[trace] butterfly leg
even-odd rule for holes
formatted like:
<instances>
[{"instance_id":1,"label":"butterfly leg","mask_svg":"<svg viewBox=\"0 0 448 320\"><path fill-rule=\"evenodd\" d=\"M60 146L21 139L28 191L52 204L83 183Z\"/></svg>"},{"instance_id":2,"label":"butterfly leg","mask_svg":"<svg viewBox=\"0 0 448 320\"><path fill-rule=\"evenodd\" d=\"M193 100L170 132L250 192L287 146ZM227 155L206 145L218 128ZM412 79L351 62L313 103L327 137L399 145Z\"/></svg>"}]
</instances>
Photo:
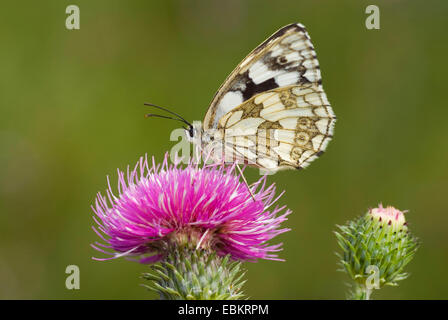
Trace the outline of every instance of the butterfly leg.
<instances>
[{"instance_id":1,"label":"butterfly leg","mask_svg":"<svg viewBox=\"0 0 448 320\"><path fill-rule=\"evenodd\" d=\"M243 172L240 167L239 164L236 164L236 166L238 170L239 171L242 178L243 178L243 182L244 181L247 188L253 200L256 201L254 196L252 192L244 175Z\"/></svg>"}]
</instances>

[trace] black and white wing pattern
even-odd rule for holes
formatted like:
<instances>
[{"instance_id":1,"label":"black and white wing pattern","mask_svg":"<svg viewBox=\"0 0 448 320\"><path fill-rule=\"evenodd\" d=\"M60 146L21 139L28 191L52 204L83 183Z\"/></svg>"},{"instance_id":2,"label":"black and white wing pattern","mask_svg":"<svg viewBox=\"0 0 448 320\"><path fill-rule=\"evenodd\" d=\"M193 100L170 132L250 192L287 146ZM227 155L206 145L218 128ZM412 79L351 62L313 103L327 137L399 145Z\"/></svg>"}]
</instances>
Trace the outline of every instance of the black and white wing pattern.
<instances>
[{"instance_id":1,"label":"black and white wing pattern","mask_svg":"<svg viewBox=\"0 0 448 320\"><path fill-rule=\"evenodd\" d=\"M221 145L227 159L242 161L251 165L274 171L287 168L304 168L324 151L333 134L333 129L336 119L322 86L320 69L313 46L304 26L300 24L291 24L280 29L250 53L229 76L217 92L203 121L203 134L208 143L213 135L213 143Z\"/></svg>"}]
</instances>

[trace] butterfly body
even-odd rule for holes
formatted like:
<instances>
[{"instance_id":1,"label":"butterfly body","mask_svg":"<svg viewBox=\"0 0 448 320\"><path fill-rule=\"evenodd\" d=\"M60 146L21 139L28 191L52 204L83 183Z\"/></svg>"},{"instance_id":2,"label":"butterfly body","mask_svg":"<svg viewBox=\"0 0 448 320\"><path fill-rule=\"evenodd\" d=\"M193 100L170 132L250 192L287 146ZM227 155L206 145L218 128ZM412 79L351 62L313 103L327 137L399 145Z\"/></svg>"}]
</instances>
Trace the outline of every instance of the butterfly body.
<instances>
[{"instance_id":1,"label":"butterfly body","mask_svg":"<svg viewBox=\"0 0 448 320\"><path fill-rule=\"evenodd\" d=\"M193 142L198 144L201 150L207 152L214 161L241 162L270 171L292 168L302 169L323 153L333 135L333 129L336 119L322 86L320 69L313 46L304 26L300 24L291 24L280 29L256 48L236 67L216 93L201 126L188 129L188 135Z\"/></svg>"}]
</instances>

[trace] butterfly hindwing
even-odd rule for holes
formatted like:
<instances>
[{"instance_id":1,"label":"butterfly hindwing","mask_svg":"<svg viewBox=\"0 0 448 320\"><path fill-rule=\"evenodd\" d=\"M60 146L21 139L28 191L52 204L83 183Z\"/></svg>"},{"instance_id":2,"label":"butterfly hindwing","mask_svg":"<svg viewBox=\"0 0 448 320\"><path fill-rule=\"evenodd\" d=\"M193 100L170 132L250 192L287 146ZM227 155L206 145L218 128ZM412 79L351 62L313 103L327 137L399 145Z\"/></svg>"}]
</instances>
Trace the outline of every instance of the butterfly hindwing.
<instances>
[{"instance_id":1,"label":"butterfly hindwing","mask_svg":"<svg viewBox=\"0 0 448 320\"><path fill-rule=\"evenodd\" d=\"M298 168L305 167L323 152L332 137L335 120L335 116L321 87L310 83L306 85L282 87L258 94L232 110L219 120L218 129L224 133L222 138L227 152L232 152L235 158L250 164L268 169L280 169L289 167Z\"/></svg>"}]
</instances>

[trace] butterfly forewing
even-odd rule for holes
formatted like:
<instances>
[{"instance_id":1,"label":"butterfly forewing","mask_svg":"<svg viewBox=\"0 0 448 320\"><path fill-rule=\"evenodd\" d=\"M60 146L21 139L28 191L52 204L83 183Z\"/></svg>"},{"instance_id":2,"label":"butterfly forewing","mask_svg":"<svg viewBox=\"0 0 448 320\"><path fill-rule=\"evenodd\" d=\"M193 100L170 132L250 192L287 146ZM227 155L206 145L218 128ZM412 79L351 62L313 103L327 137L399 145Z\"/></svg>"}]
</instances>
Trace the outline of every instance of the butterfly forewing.
<instances>
[{"instance_id":1,"label":"butterfly forewing","mask_svg":"<svg viewBox=\"0 0 448 320\"><path fill-rule=\"evenodd\" d=\"M229 76L217 92L204 119L204 129L216 128L219 119L235 107L259 93L283 86L302 83L321 83L320 72L314 49L309 37L303 25L299 24L291 24L279 30L250 53L236 68Z\"/></svg>"}]
</instances>

